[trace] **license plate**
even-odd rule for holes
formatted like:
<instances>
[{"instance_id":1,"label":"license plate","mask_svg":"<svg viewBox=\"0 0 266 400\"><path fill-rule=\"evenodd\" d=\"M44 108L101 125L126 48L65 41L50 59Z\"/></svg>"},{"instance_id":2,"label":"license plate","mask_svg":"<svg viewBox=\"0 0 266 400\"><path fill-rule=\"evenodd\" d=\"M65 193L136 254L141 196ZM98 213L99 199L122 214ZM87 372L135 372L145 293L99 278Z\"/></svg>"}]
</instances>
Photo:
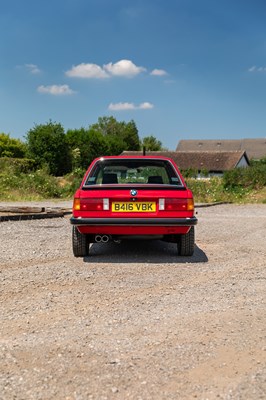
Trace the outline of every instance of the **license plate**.
<instances>
[{"instance_id":1,"label":"license plate","mask_svg":"<svg viewBox=\"0 0 266 400\"><path fill-rule=\"evenodd\" d=\"M113 202L112 205L112 211L115 212L155 212L156 210L156 203L154 202Z\"/></svg>"}]
</instances>

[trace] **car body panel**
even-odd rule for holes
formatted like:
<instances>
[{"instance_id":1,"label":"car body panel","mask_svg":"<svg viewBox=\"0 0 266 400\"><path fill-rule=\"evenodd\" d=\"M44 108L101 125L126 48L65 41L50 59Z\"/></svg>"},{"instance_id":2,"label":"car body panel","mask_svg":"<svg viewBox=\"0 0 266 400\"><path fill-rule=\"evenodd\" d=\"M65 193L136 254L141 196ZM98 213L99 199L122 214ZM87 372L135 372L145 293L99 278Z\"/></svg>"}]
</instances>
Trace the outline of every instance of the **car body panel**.
<instances>
[{"instance_id":1,"label":"car body panel","mask_svg":"<svg viewBox=\"0 0 266 400\"><path fill-rule=\"evenodd\" d=\"M90 235L108 235L116 237L138 236L150 238L157 237L184 235L190 231L191 227L198 223L194 213L193 193L187 187L183 178L174 161L166 157L151 156L110 156L98 158L92 162L84 176L79 189L75 192L73 207L73 214L71 222L81 234ZM112 179L114 183L110 183Z\"/></svg>"}]
</instances>

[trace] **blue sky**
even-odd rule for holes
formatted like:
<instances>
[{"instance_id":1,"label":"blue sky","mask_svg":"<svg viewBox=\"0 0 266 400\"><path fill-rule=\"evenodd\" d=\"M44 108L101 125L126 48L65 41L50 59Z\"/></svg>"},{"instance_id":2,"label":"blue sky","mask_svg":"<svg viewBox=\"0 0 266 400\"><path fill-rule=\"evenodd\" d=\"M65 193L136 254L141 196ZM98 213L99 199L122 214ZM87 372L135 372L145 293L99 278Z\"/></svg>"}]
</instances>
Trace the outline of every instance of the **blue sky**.
<instances>
[{"instance_id":1,"label":"blue sky","mask_svg":"<svg viewBox=\"0 0 266 400\"><path fill-rule=\"evenodd\" d=\"M43 124L50 120L62 123L65 129L87 127L96 122L100 116L113 116L119 121L135 121L141 138L153 134L170 150L174 150L180 139L230 139L266 137L266 0L35 0L0 0L0 24L2 33L0 37L0 131L22 139L28 130L36 124Z\"/></svg>"}]
</instances>

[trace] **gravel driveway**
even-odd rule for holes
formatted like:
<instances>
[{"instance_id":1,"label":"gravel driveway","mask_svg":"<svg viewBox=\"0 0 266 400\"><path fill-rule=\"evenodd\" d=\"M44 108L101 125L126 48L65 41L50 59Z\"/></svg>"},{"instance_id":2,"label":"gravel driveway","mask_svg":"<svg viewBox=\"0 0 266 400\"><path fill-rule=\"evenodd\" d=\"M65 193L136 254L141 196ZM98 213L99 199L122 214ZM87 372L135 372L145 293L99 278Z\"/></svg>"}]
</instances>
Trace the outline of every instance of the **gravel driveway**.
<instances>
[{"instance_id":1,"label":"gravel driveway","mask_svg":"<svg viewBox=\"0 0 266 400\"><path fill-rule=\"evenodd\" d=\"M179 399L218 399L257 400L266 398L266 317L265 313L266 219L266 205L221 205L216 207L198 208L199 221L196 230L196 248L194 256L189 258L177 257L175 245L161 242L123 242L119 244L93 244L91 257L76 260L72 255L69 217L35 221L5 222L0 223L1 306L0 371L0 400L37 400L82 400L127 399L146 400Z\"/></svg>"}]
</instances>

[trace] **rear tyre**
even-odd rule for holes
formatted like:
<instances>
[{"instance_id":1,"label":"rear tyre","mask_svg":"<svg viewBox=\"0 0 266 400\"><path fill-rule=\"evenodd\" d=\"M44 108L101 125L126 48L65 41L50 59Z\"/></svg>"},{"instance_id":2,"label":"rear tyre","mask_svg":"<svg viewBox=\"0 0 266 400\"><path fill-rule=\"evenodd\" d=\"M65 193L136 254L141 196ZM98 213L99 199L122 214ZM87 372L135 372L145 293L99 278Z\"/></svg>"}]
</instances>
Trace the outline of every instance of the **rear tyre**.
<instances>
[{"instance_id":1,"label":"rear tyre","mask_svg":"<svg viewBox=\"0 0 266 400\"><path fill-rule=\"evenodd\" d=\"M194 251L195 237L195 230L193 225L190 230L187 234L181 234L177 244L178 254L181 256L192 256Z\"/></svg>"},{"instance_id":2,"label":"rear tyre","mask_svg":"<svg viewBox=\"0 0 266 400\"><path fill-rule=\"evenodd\" d=\"M73 227L72 234L72 239L73 253L75 257L84 257L88 255L89 253L89 245L87 237L85 234L81 234L76 227Z\"/></svg>"}]
</instances>

